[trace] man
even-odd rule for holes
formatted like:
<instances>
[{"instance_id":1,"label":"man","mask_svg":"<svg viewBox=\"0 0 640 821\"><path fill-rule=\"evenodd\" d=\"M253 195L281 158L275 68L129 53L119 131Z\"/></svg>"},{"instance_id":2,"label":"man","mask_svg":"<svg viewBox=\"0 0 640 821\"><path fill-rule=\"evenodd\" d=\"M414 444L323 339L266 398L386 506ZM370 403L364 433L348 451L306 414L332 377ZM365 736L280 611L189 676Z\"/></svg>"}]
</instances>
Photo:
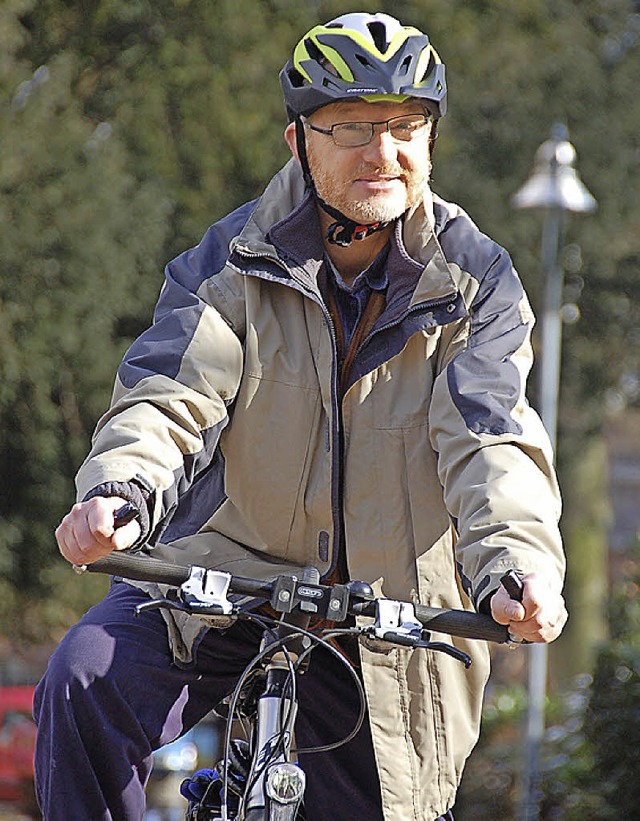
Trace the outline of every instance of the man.
<instances>
[{"instance_id":1,"label":"man","mask_svg":"<svg viewBox=\"0 0 640 821\"><path fill-rule=\"evenodd\" d=\"M290 122L284 135L294 157L255 202L246 204L213 226L199 245L170 263L152 327L133 344L119 371L111 407L98 425L91 452L77 475L79 501L56 531L61 553L72 563L88 563L113 550L148 542L154 555L251 575L274 576L282 566L316 565L325 579L362 579L386 596L486 611L524 640L549 642L559 634L567 617L561 592L564 564L558 529L559 500L548 440L524 393L530 358L531 310L506 252L479 232L462 210L431 194L428 177L437 121L446 111L445 69L426 35L385 15L347 14L306 34L280 75ZM120 582L63 640L38 691L37 791L45 818L139 819L152 750L187 730L226 692L255 648L256 634L239 623L224 634L206 628L198 618L147 614L135 623L131 611L145 592ZM302 760L309 774L305 808L308 821L431 821L450 812L465 760L477 739L482 695L489 669L486 645L455 640L475 659L470 671L446 655L397 649L383 655L363 646L353 655L367 692L368 722L346 749ZM297 736L303 746L332 741L356 719L353 692L334 663L320 652L302 679ZM498 580L509 568L522 574L523 604L511 600ZM140 519L114 531L114 512L126 499L138 507Z\"/></svg>"}]
</instances>

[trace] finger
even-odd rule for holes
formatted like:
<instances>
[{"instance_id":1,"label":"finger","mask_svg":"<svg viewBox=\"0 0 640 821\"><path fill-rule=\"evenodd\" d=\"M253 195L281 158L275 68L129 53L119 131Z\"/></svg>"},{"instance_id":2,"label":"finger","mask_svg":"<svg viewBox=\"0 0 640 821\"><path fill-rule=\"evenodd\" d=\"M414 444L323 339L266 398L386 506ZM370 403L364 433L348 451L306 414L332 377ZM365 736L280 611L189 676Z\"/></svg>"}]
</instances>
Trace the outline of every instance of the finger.
<instances>
[{"instance_id":1,"label":"finger","mask_svg":"<svg viewBox=\"0 0 640 821\"><path fill-rule=\"evenodd\" d=\"M86 503L80 503L73 506L69 513L65 516L55 532L56 539L61 553L67 560L75 564L87 563L112 550L113 546L110 541L94 533L89 522L89 512L93 506Z\"/></svg>"},{"instance_id":2,"label":"finger","mask_svg":"<svg viewBox=\"0 0 640 821\"><path fill-rule=\"evenodd\" d=\"M512 632L527 641L537 643L549 643L555 640L561 634L568 617L565 609L556 618L545 620L541 622L537 620L531 620L513 625Z\"/></svg>"},{"instance_id":3,"label":"finger","mask_svg":"<svg viewBox=\"0 0 640 821\"><path fill-rule=\"evenodd\" d=\"M99 499L91 500L86 510L86 519L87 525L93 537L102 544L107 544L111 545L115 530L114 519L114 513L117 508L121 504L120 500L114 497L109 499Z\"/></svg>"},{"instance_id":4,"label":"finger","mask_svg":"<svg viewBox=\"0 0 640 821\"><path fill-rule=\"evenodd\" d=\"M512 632L520 638L529 643L543 643L547 644L552 642L560 635L561 631L560 629L547 627L539 631L529 632L517 631L515 628Z\"/></svg>"},{"instance_id":5,"label":"finger","mask_svg":"<svg viewBox=\"0 0 640 821\"><path fill-rule=\"evenodd\" d=\"M547 601L537 610L523 621L523 627L535 630L543 630L547 628L557 628L562 629L568 618L568 614L562 596L556 596Z\"/></svg>"},{"instance_id":6,"label":"finger","mask_svg":"<svg viewBox=\"0 0 640 821\"><path fill-rule=\"evenodd\" d=\"M55 531L55 536L60 553L67 559L68 544L69 542L69 528L65 517Z\"/></svg>"},{"instance_id":7,"label":"finger","mask_svg":"<svg viewBox=\"0 0 640 821\"><path fill-rule=\"evenodd\" d=\"M63 538L59 540L59 548L63 557L73 564L81 564L85 563L82 547L71 527L67 526L64 531Z\"/></svg>"},{"instance_id":8,"label":"finger","mask_svg":"<svg viewBox=\"0 0 640 821\"><path fill-rule=\"evenodd\" d=\"M122 550L132 546L138 539L141 533L141 529L138 518L116 527L115 514L127 504L125 500L119 497L96 498L96 505L89 510L89 524L97 539L103 544L107 545L112 549Z\"/></svg>"}]
</instances>

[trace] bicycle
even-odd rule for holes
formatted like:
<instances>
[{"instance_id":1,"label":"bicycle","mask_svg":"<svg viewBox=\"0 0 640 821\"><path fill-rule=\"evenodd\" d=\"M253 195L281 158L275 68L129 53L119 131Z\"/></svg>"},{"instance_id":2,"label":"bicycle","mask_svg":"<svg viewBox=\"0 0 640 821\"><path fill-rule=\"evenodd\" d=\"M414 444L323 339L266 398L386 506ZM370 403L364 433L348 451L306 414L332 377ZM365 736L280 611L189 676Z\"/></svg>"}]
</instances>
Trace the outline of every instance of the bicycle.
<instances>
[{"instance_id":1,"label":"bicycle","mask_svg":"<svg viewBox=\"0 0 640 821\"><path fill-rule=\"evenodd\" d=\"M296 679L303 672L313 648L321 644L347 665L360 696L360 713L355 726L344 739L304 753L332 750L354 738L366 717L364 688L356 671L331 642L332 637L351 635L378 649L400 646L447 653L469 668L472 659L455 645L431 640L430 631L474 639L505 643L513 641L507 628L484 615L466 611L441 609L376 597L368 584L356 581L330 585L321 584L316 568L307 568L300 577L285 573L268 582L195 566L184 567L164 562L142 553L116 552L76 570L105 573L126 579L159 583L168 587L165 597L138 604L137 611L165 607L189 612L208 620L214 628L227 629L237 618L257 620L264 630L260 650L239 678L234 690L215 710L226 722L222 760L211 770L200 771L184 781L180 791L188 801L186 821L292 821L303 817L305 775L295 758L294 727L297 709ZM240 596L268 602L273 616L242 610L232 598ZM512 597L518 598L521 588L518 578L512 572L503 581ZM315 634L308 629L312 618L336 625ZM340 628L340 624L355 616L369 617L367 624ZM245 727L245 738L231 738L236 717ZM119 515L121 524L126 512Z\"/></svg>"}]
</instances>

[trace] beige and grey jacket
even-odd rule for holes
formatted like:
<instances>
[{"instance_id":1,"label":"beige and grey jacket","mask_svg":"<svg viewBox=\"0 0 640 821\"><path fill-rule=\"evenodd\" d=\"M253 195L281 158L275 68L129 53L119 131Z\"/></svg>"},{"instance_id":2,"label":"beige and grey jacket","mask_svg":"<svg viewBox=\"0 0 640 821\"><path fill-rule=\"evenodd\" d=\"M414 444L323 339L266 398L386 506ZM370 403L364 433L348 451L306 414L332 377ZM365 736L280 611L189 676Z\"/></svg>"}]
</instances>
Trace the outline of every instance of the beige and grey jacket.
<instances>
[{"instance_id":1,"label":"beige and grey jacket","mask_svg":"<svg viewBox=\"0 0 640 821\"><path fill-rule=\"evenodd\" d=\"M559 590L565 568L558 528L560 505L548 437L525 397L525 382L531 363L530 335L533 318L520 282L505 251L480 232L462 210L428 194L423 205L398 223L386 263L389 283L384 310L360 345L341 388L333 323L318 287L324 256L315 210L293 160L271 181L263 196L212 226L199 245L168 264L152 327L132 345L119 370L111 407L98 424L91 452L76 478L80 499L100 488L120 491L128 486L147 500L149 537L154 553L182 564L204 564L244 575L274 576L282 566L314 565L328 577L343 550L350 577L369 582L378 593L430 605L474 609L496 589L505 570L540 571ZM478 736L482 695L490 667L485 643L453 639L475 660L470 670L445 654L397 648L384 655L362 648L361 661L386 819L390 821L431 821L452 806L463 766ZM186 663L203 623L189 617L170 622L175 658Z\"/></svg>"}]
</instances>

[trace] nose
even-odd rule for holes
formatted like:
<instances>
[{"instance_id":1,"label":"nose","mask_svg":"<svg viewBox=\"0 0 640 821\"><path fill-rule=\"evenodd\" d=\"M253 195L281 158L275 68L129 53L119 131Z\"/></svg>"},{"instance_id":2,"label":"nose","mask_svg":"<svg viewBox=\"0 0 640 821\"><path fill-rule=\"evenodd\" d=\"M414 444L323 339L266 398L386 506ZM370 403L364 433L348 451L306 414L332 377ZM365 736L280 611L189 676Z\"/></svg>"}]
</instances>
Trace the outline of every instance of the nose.
<instances>
[{"instance_id":1,"label":"nose","mask_svg":"<svg viewBox=\"0 0 640 821\"><path fill-rule=\"evenodd\" d=\"M397 159L397 143L392 136L388 129L388 124L376 124L374 128L374 134L372 140L365 147L365 156L369 161L385 162L389 162Z\"/></svg>"}]
</instances>

